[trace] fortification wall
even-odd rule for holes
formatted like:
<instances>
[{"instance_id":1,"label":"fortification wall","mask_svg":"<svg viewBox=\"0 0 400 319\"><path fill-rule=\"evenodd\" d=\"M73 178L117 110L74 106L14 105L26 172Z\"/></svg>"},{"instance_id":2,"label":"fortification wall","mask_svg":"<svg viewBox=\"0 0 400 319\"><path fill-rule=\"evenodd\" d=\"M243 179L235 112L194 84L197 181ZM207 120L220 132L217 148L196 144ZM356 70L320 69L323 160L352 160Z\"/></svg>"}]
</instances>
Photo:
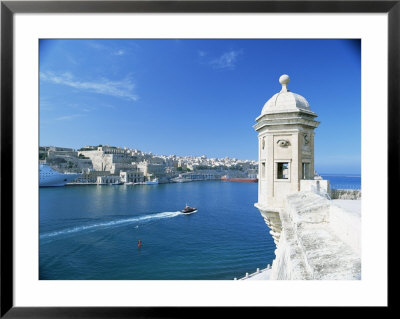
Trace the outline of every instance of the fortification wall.
<instances>
[{"instance_id":1,"label":"fortification wall","mask_svg":"<svg viewBox=\"0 0 400 319\"><path fill-rule=\"evenodd\" d=\"M112 169L113 159L113 155L111 154L105 154L101 151L80 151L79 153L84 155L84 156L89 158L92 160L93 168L94 170L99 171L109 171Z\"/></svg>"},{"instance_id":2,"label":"fortification wall","mask_svg":"<svg viewBox=\"0 0 400 319\"><path fill-rule=\"evenodd\" d=\"M334 199L356 200L362 199L361 198L361 190L341 189L331 189L331 198Z\"/></svg>"},{"instance_id":3,"label":"fortification wall","mask_svg":"<svg viewBox=\"0 0 400 319\"><path fill-rule=\"evenodd\" d=\"M351 214L328 199L312 192L300 192L288 196L283 209L279 211L279 227L274 227L275 232L280 232L279 236L275 235L273 239L278 239L275 261L273 261L270 279L274 280L352 280L361 278L360 239L360 219L358 214ZM271 226L277 222L277 216L267 212L266 208L258 207ZM275 220L267 218L273 215Z\"/></svg>"}]
</instances>

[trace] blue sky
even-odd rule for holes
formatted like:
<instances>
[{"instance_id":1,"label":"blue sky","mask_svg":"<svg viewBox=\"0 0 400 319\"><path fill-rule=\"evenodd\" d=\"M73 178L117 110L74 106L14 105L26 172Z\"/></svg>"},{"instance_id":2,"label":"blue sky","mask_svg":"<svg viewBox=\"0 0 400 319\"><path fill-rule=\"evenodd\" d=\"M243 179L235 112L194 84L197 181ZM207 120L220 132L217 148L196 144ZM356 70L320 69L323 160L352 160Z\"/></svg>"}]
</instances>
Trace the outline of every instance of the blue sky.
<instances>
[{"instance_id":1,"label":"blue sky","mask_svg":"<svg viewBox=\"0 0 400 319\"><path fill-rule=\"evenodd\" d=\"M40 145L45 146L51 145L76 148L88 145L106 144L134 148L160 155L206 155L210 157L231 157L257 160L257 134L252 126L266 101L281 89L278 79L281 74L288 74L291 79L288 89L305 97L321 123L315 132L315 166L319 173L346 173L358 174L361 170L361 57L360 40L263 40L238 39L196 40L171 39L165 40L51 40L40 40Z\"/></svg>"}]
</instances>

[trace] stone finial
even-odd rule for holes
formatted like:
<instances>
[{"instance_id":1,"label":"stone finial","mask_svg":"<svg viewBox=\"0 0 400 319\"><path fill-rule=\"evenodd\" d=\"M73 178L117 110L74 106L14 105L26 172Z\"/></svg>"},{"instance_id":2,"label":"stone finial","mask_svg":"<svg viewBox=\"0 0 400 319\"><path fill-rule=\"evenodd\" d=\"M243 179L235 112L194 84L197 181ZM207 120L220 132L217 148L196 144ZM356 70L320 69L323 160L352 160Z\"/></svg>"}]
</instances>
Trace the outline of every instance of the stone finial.
<instances>
[{"instance_id":1,"label":"stone finial","mask_svg":"<svg viewBox=\"0 0 400 319\"><path fill-rule=\"evenodd\" d=\"M289 90L287 89L287 85L290 81L290 77L288 75L284 74L280 76L279 81L282 86L281 92L288 92Z\"/></svg>"}]
</instances>

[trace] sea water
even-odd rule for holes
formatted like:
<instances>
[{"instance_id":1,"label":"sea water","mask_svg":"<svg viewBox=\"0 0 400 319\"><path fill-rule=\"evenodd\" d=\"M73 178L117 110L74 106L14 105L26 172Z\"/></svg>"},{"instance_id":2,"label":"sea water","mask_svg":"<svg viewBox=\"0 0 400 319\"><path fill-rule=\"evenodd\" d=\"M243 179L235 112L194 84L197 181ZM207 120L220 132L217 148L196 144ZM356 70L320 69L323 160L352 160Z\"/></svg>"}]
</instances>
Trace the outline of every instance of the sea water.
<instances>
[{"instance_id":1,"label":"sea water","mask_svg":"<svg viewBox=\"0 0 400 319\"><path fill-rule=\"evenodd\" d=\"M334 174L326 173L322 174L323 173L320 174L323 179L329 180L331 189L352 189L361 190L361 175L355 174Z\"/></svg>"},{"instance_id":2,"label":"sea water","mask_svg":"<svg viewBox=\"0 0 400 319\"><path fill-rule=\"evenodd\" d=\"M275 245L266 224L254 204L257 200L257 183L248 183L213 181L151 185L129 185L99 186L93 185L40 188L39 199L40 204L39 213L40 224L39 235L39 279L128 280L230 280L266 267L274 258ZM324 179L329 179L332 188L361 189L361 177L357 175L321 174ZM186 204L199 208L196 213L185 215L180 212ZM142 246L138 247L138 240L142 241Z\"/></svg>"},{"instance_id":3,"label":"sea water","mask_svg":"<svg viewBox=\"0 0 400 319\"><path fill-rule=\"evenodd\" d=\"M40 204L39 211L40 226L39 233L39 279L126 280L231 280L265 267L273 262L275 246L266 224L254 204L257 200L257 183L246 183L215 181L196 182L149 185L126 185L100 186L92 185L40 188L39 200ZM186 204L198 208L196 213L185 215L180 212ZM138 247L138 240L142 241L142 246Z\"/></svg>"}]
</instances>

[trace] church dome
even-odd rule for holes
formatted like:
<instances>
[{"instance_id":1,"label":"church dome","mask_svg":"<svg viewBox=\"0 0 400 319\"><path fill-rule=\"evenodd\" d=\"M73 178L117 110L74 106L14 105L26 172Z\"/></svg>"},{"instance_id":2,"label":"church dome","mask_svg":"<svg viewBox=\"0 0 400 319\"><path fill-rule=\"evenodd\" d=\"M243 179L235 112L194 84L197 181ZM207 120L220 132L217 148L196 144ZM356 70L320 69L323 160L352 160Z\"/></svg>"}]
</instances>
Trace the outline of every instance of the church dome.
<instances>
[{"instance_id":1,"label":"church dome","mask_svg":"<svg viewBox=\"0 0 400 319\"><path fill-rule=\"evenodd\" d=\"M302 96L298 94L291 92L287 87L288 82L289 84L290 79L288 75L284 74L279 79L280 84L281 82L282 87L281 91L272 96L265 104L262 110L261 114L291 111L303 110L310 111L310 107L308 101Z\"/></svg>"}]
</instances>

